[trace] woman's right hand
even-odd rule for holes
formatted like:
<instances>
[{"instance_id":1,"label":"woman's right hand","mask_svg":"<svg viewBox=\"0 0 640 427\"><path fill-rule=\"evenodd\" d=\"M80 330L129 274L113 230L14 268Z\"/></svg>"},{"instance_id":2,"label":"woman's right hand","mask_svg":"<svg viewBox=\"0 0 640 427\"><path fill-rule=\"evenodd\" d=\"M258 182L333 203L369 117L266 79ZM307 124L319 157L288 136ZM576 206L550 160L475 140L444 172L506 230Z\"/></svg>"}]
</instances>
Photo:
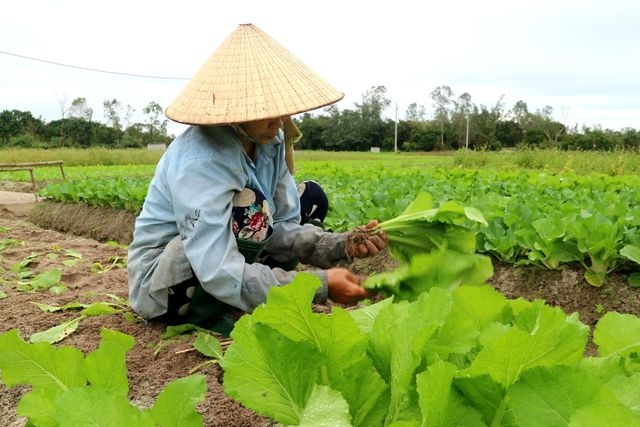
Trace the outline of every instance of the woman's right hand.
<instances>
[{"instance_id":1,"label":"woman's right hand","mask_svg":"<svg viewBox=\"0 0 640 427\"><path fill-rule=\"evenodd\" d=\"M355 303L370 296L369 292L360 285L364 278L354 274L348 270L343 268L332 268L327 271L328 297L336 303L350 305Z\"/></svg>"}]
</instances>

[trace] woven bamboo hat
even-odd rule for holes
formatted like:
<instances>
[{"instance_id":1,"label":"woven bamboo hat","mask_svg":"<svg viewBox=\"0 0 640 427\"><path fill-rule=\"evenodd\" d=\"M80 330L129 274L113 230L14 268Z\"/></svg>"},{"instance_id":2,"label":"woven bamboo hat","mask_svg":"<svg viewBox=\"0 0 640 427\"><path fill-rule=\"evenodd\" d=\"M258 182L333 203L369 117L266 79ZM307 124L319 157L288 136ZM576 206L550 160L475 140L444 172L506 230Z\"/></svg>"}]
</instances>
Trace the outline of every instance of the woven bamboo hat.
<instances>
[{"instance_id":1,"label":"woven bamboo hat","mask_svg":"<svg viewBox=\"0 0 640 427\"><path fill-rule=\"evenodd\" d=\"M344 94L330 85L277 42L253 24L241 24L226 39L203 65L165 112L167 117L179 123L205 125L238 123L296 114L332 104L343 98Z\"/></svg>"}]
</instances>

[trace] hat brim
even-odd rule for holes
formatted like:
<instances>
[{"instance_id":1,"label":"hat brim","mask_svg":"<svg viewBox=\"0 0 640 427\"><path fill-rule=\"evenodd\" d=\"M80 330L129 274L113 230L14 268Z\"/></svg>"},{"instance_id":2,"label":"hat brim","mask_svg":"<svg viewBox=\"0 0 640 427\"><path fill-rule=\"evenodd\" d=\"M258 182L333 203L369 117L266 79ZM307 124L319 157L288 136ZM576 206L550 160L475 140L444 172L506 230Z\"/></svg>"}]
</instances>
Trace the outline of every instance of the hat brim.
<instances>
[{"instance_id":1,"label":"hat brim","mask_svg":"<svg viewBox=\"0 0 640 427\"><path fill-rule=\"evenodd\" d=\"M167 117L179 123L200 125L233 124L297 114L330 105L342 99L345 95L333 87L272 38L252 24L242 24L230 35L202 66L171 105L165 111Z\"/></svg>"}]
</instances>

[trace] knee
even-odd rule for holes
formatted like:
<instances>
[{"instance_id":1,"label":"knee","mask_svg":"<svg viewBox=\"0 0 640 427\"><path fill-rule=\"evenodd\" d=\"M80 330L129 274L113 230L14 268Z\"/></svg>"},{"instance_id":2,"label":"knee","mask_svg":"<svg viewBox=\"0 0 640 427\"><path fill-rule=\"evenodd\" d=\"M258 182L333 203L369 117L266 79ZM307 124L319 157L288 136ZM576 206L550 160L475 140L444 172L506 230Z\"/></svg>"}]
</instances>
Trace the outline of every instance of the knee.
<instances>
[{"instance_id":1,"label":"knee","mask_svg":"<svg viewBox=\"0 0 640 427\"><path fill-rule=\"evenodd\" d=\"M319 184L313 181L309 180L298 183L298 191L300 199L301 209L301 225L307 222L311 219L323 222L327 214L329 206L327 195Z\"/></svg>"}]
</instances>

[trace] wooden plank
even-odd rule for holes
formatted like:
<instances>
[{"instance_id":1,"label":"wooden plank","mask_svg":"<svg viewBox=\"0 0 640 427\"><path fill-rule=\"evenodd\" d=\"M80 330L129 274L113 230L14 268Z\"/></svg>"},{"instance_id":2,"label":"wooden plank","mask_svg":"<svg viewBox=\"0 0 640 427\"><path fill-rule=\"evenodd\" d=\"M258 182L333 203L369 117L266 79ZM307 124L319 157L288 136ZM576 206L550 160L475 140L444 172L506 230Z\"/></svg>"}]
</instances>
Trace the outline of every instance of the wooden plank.
<instances>
[{"instance_id":1,"label":"wooden plank","mask_svg":"<svg viewBox=\"0 0 640 427\"><path fill-rule=\"evenodd\" d=\"M23 170L28 170L26 169L14 169L17 168L22 168L48 166L59 166L61 173L63 179L67 179L66 178L63 167L63 160L58 160L56 161L30 162L18 163L0 163L0 171Z\"/></svg>"}]
</instances>

